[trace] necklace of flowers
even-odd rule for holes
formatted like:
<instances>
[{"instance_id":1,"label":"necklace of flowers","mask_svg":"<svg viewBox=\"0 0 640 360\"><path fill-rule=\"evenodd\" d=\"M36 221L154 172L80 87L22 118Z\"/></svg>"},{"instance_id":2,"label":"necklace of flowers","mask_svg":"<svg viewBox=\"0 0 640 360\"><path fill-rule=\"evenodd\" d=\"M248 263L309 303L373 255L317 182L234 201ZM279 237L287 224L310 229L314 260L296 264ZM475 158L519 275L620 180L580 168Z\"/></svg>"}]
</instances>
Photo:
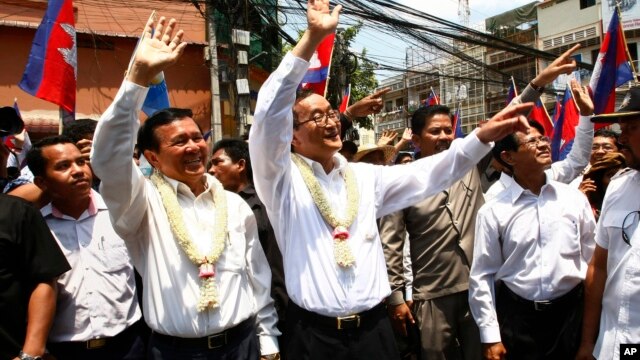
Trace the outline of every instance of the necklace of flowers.
<instances>
[{"instance_id":1,"label":"necklace of flowers","mask_svg":"<svg viewBox=\"0 0 640 360\"><path fill-rule=\"evenodd\" d=\"M217 286L215 280L215 264L224 250L227 233L227 220L228 212L225 192L220 184L216 182L213 196L216 209L215 225L212 250L206 255L201 254L192 240L185 225L182 210L177 200L176 193L160 172L154 171L150 179L158 190L173 234L190 261L199 267L199 275L201 279L200 296L197 307L199 312L219 307L219 298Z\"/></svg>"},{"instance_id":2,"label":"necklace of flowers","mask_svg":"<svg viewBox=\"0 0 640 360\"><path fill-rule=\"evenodd\" d=\"M336 261L339 266L346 268L351 266L355 263L355 259L349 246L346 240L350 237L349 228L353 223L357 216L359 207L359 195L355 175L352 169L347 165L344 172L344 179L346 184L347 198L347 210L344 218L337 218L330 203L327 199L321 186L309 164L298 155L293 152L292 159L297 166L316 206L327 223L334 228L333 232L334 248L334 256Z\"/></svg>"}]
</instances>

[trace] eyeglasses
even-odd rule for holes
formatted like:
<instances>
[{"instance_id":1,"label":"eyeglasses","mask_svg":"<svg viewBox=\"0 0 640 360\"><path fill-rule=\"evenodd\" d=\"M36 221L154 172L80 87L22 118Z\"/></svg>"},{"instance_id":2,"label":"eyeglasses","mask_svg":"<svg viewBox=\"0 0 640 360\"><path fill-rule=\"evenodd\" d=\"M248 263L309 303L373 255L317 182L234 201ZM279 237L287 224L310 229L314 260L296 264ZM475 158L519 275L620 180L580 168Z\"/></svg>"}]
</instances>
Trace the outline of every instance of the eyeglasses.
<instances>
[{"instance_id":1,"label":"eyeglasses","mask_svg":"<svg viewBox=\"0 0 640 360\"><path fill-rule=\"evenodd\" d=\"M327 126L329 119L333 120L336 124L338 122L339 112L334 110L330 110L326 113L319 113L315 115L308 120L296 123L295 126L299 126L312 121L315 122L316 126L323 128Z\"/></svg>"},{"instance_id":2,"label":"eyeglasses","mask_svg":"<svg viewBox=\"0 0 640 360\"><path fill-rule=\"evenodd\" d=\"M630 231L633 224L637 224L640 215L640 211L633 211L628 214L627 214L623 220L622 227L622 237L625 243L626 243L630 246L631 246L630 242L629 231ZM631 232L631 235L633 235L633 232Z\"/></svg>"},{"instance_id":3,"label":"eyeglasses","mask_svg":"<svg viewBox=\"0 0 640 360\"><path fill-rule=\"evenodd\" d=\"M543 143L550 144L550 138L546 136L541 136L543 137L535 138L530 138L521 143L520 145L524 145L528 147L529 148L533 148L537 147L540 143Z\"/></svg>"}]
</instances>

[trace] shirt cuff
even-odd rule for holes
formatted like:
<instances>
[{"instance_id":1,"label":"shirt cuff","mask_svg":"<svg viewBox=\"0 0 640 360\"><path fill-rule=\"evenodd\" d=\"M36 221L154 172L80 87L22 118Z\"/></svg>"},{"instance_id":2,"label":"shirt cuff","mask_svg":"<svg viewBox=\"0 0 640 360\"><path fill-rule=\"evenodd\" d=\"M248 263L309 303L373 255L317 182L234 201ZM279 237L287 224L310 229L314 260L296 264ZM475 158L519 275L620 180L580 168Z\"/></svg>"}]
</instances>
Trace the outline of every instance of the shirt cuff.
<instances>
[{"instance_id":1,"label":"shirt cuff","mask_svg":"<svg viewBox=\"0 0 640 360\"><path fill-rule=\"evenodd\" d=\"M412 301L412 286L407 286L405 289L405 301Z\"/></svg>"},{"instance_id":2,"label":"shirt cuff","mask_svg":"<svg viewBox=\"0 0 640 360\"><path fill-rule=\"evenodd\" d=\"M394 306L399 305L405 303L405 302L402 291L393 291L389 297L387 297L387 304Z\"/></svg>"},{"instance_id":3,"label":"shirt cuff","mask_svg":"<svg viewBox=\"0 0 640 360\"><path fill-rule=\"evenodd\" d=\"M290 74L290 79L298 79L298 82L301 82L309 67L310 63L301 58L297 57L290 52L285 55L281 66L284 66L286 72Z\"/></svg>"},{"instance_id":4,"label":"shirt cuff","mask_svg":"<svg viewBox=\"0 0 640 360\"><path fill-rule=\"evenodd\" d=\"M267 355L277 353L279 352L277 337L273 336L263 335L259 337L260 347L260 351L261 355Z\"/></svg>"},{"instance_id":5,"label":"shirt cuff","mask_svg":"<svg viewBox=\"0 0 640 360\"><path fill-rule=\"evenodd\" d=\"M593 115L586 116L580 115L579 118L578 128L583 128L588 130L592 130L594 128L594 124L595 123L591 122L591 117L592 119Z\"/></svg>"},{"instance_id":6,"label":"shirt cuff","mask_svg":"<svg viewBox=\"0 0 640 360\"><path fill-rule=\"evenodd\" d=\"M486 155L494 146L494 142L490 142L486 144L481 141L477 136L477 132L480 129L474 129L471 133L460 141L464 141L462 148L463 152L470 158L477 162L483 159Z\"/></svg>"},{"instance_id":7,"label":"shirt cuff","mask_svg":"<svg viewBox=\"0 0 640 360\"><path fill-rule=\"evenodd\" d=\"M498 326L494 327L491 327L479 328L480 333L480 337L481 343L496 343L501 342L501 340L500 331Z\"/></svg>"}]
</instances>

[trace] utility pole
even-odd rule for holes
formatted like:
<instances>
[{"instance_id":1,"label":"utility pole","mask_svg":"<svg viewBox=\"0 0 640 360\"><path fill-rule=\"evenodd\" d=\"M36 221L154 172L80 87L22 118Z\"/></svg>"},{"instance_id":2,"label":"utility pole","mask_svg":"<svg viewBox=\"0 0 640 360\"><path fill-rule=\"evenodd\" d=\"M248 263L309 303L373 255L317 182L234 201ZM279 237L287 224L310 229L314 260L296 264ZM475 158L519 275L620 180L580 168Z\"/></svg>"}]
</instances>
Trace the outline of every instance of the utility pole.
<instances>
[{"instance_id":1,"label":"utility pole","mask_svg":"<svg viewBox=\"0 0 640 360\"><path fill-rule=\"evenodd\" d=\"M222 138L222 120L220 104L220 89L218 77L218 73L217 44L215 28L214 7L213 0L207 0L205 3L207 19L206 18L208 46L206 49L205 57L209 62L211 86L211 134L212 142L216 142Z\"/></svg>"}]
</instances>

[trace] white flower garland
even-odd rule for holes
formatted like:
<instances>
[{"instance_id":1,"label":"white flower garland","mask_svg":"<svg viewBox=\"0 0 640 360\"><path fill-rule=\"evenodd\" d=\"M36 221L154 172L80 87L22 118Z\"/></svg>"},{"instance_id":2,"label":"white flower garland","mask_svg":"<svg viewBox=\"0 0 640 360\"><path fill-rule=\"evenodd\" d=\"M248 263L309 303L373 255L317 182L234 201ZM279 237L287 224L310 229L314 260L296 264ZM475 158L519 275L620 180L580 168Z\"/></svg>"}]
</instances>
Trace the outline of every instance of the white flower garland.
<instances>
[{"instance_id":1,"label":"white flower garland","mask_svg":"<svg viewBox=\"0 0 640 360\"><path fill-rule=\"evenodd\" d=\"M327 199L321 186L313 173L312 169L307 162L302 159L299 155L292 153L292 160L297 166L316 206L327 223L334 228L333 234L334 244L334 256L338 265L342 267L350 267L355 263L355 259L347 242L350 235L348 229L353 223L357 217L359 206L359 194L354 172L349 165L345 166L344 179L346 184L347 198L347 210L344 218L339 218L335 215L331 205Z\"/></svg>"},{"instance_id":2,"label":"white flower garland","mask_svg":"<svg viewBox=\"0 0 640 360\"><path fill-rule=\"evenodd\" d=\"M199 267L199 276L202 280L200 291L200 297L197 307L199 312L219 307L219 297L215 277L215 264L223 252L227 235L227 220L228 212L225 192L221 185L216 182L213 196L216 209L215 227L212 248L208 255L201 255L193 242L185 225L182 210L177 200L177 195L171 186L158 171L154 171L150 179L158 190L169 221L172 233L187 256L193 263Z\"/></svg>"}]
</instances>

